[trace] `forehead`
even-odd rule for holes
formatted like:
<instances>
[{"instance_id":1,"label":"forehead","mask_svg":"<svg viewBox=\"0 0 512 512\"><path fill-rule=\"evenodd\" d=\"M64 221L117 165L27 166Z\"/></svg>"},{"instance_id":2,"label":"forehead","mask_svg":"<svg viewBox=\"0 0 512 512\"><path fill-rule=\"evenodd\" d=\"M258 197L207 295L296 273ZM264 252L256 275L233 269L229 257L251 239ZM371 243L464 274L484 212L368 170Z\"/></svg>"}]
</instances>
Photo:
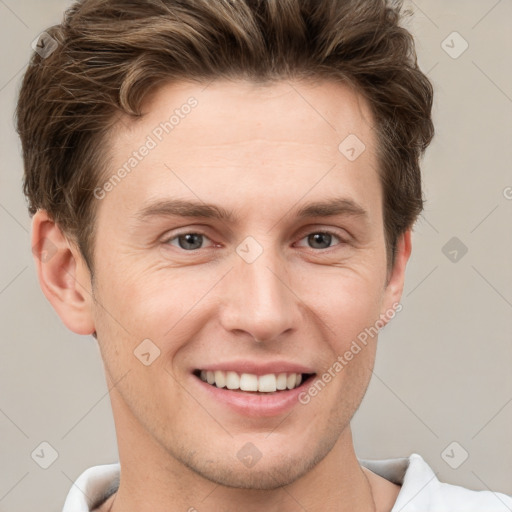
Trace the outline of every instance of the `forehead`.
<instances>
[{"instance_id":1,"label":"forehead","mask_svg":"<svg viewBox=\"0 0 512 512\"><path fill-rule=\"evenodd\" d=\"M150 125L156 125L170 120L173 127L172 139L179 143L181 134L187 137L183 127L177 131L178 126L193 123L196 144L205 144L222 142L231 143L243 142L249 136L254 139L279 140L283 138L305 143L318 142L330 147L335 146L351 131L370 143L373 120L370 109L365 99L345 83L330 81L280 81L260 84L248 81L236 81L219 80L204 84L181 82L165 85L149 95L144 104L142 122L129 123L129 130L124 133L130 137L137 131L147 130ZM196 103L194 107L188 108L189 103ZM189 116L193 121L184 122ZM216 126L217 130L212 131L211 126Z\"/></svg>"},{"instance_id":2,"label":"forehead","mask_svg":"<svg viewBox=\"0 0 512 512\"><path fill-rule=\"evenodd\" d=\"M263 196L271 187L273 196L281 195L297 202L307 189L324 195L338 185L351 195L368 196L366 201L376 207L380 201L373 190L378 183L373 123L370 109L363 97L345 84L326 81L317 83L284 81L261 85L245 81L214 81L208 84L181 82L162 86L149 96L143 106L143 115L136 120L124 119L112 131L109 138L110 163L109 176L125 167L122 180L109 195L108 202L129 211L146 199L168 195L195 196L208 201L231 201L236 208L236 197Z\"/></svg>"}]
</instances>

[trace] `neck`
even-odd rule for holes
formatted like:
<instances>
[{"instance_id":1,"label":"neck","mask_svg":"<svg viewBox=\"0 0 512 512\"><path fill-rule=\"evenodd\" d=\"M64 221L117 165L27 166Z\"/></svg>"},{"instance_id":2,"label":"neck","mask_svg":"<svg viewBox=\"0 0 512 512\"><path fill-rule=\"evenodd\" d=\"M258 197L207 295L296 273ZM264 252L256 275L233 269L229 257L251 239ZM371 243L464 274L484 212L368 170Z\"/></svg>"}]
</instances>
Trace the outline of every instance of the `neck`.
<instances>
[{"instance_id":1,"label":"neck","mask_svg":"<svg viewBox=\"0 0 512 512\"><path fill-rule=\"evenodd\" d=\"M335 468L337 478L329 478L322 480L323 471L318 471L317 475L309 474L289 485L271 490L238 489L224 487L204 480L198 475L188 479L191 484L183 486L183 478L178 480L174 472L134 472L126 469L126 465L121 461L123 469L121 482L118 491L109 501L108 512L158 512L162 511L215 512L221 510L231 510L234 504L248 512L259 512L263 510L271 512L296 512L298 508L312 512L377 512L370 482L363 471L359 468L352 473L341 470L341 464ZM189 470L183 467L184 473Z\"/></svg>"},{"instance_id":2,"label":"neck","mask_svg":"<svg viewBox=\"0 0 512 512\"><path fill-rule=\"evenodd\" d=\"M119 440L119 456L122 470L119 489L109 502L111 512L158 512L163 511L216 512L220 510L231 510L234 503L246 512L295 512L298 508L314 512L375 512L376 508L371 484L358 462L352 447L350 428L330 452L312 470L288 485L269 490L245 489L226 487L208 480L186 467L157 445L147 442L142 433L132 436L134 430Z\"/></svg>"}]
</instances>

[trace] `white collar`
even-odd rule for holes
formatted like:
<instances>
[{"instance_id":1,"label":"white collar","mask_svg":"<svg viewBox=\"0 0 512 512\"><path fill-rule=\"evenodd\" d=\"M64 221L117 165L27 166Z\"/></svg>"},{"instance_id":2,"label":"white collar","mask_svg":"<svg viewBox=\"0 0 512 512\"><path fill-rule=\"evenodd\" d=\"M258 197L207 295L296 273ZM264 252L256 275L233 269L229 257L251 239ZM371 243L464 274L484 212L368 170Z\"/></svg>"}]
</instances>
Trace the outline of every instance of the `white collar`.
<instances>
[{"instance_id":1,"label":"white collar","mask_svg":"<svg viewBox=\"0 0 512 512\"><path fill-rule=\"evenodd\" d=\"M456 511L473 512L512 512L512 497L489 491L472 491L459 486L441 483L428 464L417 454L413 454L409 457L383 460L371 460L359 459L359 463L371 471L392 482L402 486L392 512L452 512ZM119 484L120 472L120 463L91 467L82 473L73 485L68 495L62 512L89 512L100 505L109 496L114 493Z\"/></svg>"}]
</instances>

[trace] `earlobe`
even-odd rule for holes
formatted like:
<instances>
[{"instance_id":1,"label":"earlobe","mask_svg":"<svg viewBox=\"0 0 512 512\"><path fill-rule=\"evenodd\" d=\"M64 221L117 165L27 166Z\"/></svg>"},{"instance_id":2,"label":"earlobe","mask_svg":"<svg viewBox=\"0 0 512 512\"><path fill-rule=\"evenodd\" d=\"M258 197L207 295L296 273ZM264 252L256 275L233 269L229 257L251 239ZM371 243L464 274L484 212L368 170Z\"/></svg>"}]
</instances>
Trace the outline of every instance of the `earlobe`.
<instances>
[{"instance_id":1,"label":"earlobe","mask_svg":"<svg viewBox=\"0 0 512 512\"><path fill-rule=\"evenodd\" d=\"M72 331L78 334L92 334L95 330L92 312L92 298L90 273L78 249L72 245L62 232L59 227L48 215L46 211L40 210L33 216L32 227L32 248L40 285L43 292L65 325Z\"/></svg>"}]
</instances>

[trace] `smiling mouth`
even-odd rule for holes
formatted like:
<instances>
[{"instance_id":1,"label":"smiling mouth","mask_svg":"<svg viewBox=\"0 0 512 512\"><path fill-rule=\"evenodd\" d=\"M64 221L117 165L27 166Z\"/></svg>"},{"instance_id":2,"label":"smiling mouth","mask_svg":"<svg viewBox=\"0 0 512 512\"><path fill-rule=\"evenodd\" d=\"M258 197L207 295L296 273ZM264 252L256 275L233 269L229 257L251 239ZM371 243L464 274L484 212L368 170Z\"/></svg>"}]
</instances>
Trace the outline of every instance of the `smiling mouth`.
<instances>
[{"instance_id":1,"label":"smiling mouth","mask_svg":"<svg viewBox=\"0 0 512 512\"><path fill-rule=\"evenodd\" d=\"M300 386L306 381L316 375L315 373L295 373L291 372L271 373L264 375L258 375L247 373L240 373L232 371L225 371L219 370L211 371L197 369L192 373L204 382L216 388L223 388L232 391L259 394L266 394L292 390Z\"/></svg>"}]
</instances>

